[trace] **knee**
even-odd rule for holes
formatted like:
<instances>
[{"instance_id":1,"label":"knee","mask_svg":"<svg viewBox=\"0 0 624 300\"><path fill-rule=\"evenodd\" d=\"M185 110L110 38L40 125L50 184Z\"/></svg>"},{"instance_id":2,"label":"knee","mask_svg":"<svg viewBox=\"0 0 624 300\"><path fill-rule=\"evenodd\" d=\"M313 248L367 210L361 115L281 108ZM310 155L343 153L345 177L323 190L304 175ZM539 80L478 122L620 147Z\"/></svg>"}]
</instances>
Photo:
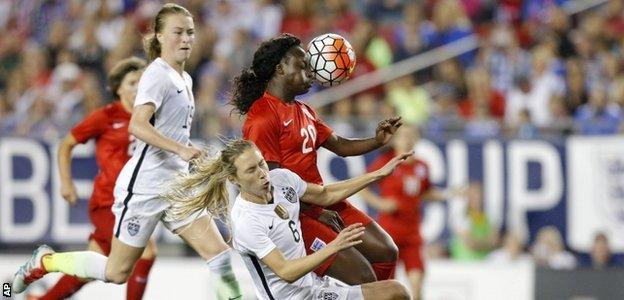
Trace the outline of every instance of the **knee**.
<instances>
[{"instance_id":1,"label":"knee","mask_svg":"<svg viewBox=\"0 0 624 300\"><path fill-rule=\"evenodd\" d=\"M143 252L141 256L142 259L147 259L151 260L155 258L157 255L157 247L155 241L150 239L150 240Z\"/></svg>"},{"instance_id":2,"label":"knee","mask_svg":"<svg viewBox=\"0 0 624 300\"><path fill-rule=\"evenodd\" d=\"M399 282L395 280L391 280L389 284L390 284L389 292L391 295L390 299L397 300L399 300L410 299L410 295L409 292L405 286Z\"/></svg>"},{"instance_id":3,"label":"knee","mask_svg":"<svg viewBox=\"0 0 624 300\"><path fill-rule=\"evenodd\" d=\"M129 271L121 270L108 270L107 268L106 272L106 276L107 282L109 282L117 284L122 284L126 283L129 277L130 273Z\"/></svg>"}]
</instances>

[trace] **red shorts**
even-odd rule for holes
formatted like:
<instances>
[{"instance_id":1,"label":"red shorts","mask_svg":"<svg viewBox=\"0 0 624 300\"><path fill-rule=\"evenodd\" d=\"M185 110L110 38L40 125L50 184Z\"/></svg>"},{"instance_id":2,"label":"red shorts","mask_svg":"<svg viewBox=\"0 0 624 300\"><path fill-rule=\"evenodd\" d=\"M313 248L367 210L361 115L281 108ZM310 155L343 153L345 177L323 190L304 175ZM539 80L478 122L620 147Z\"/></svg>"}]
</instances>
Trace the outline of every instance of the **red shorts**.
<instances>
[{"instance_id":1,"label":"red shorts","mask_svg":"<svg viewBox=\"0 0 624 300\"><path fill-rule=\"evenodd\" d=\"M424 273L424 265L421 252L422 251L422 247L421 243L410 241L403 243L396 243L399 251L399 260L403 262L405 266L406 271L408 272L411 270L418 270Z\"/></svg>"},{"instance_id":2,"label":"red shorts","mask_svg":"<svg viewBox=\"0 0 624 300\"><path fill-rule=\"evenodd\" d=\"M115 224L115 218L111 210L111 206L101 206L97 207L89 207L89 216L94 227L94 231L89 235L89 240L94 240L101 248L106 256L108 256L110 252L111 247L111 243L113 232L113 228Z\"/></svg>"},{"instance_id":3,"label":"red shorts","mask_svg":"<svg viewBox=\"0 0 624 300\"><path fill-rule=\"evenodd\" d=\"M337 237L337 233L330 227L317 220L311 218L304 214L300 214L300 219L306 252L309 255L320 249ZM330 208L338 212L343 221L346 226L356 223L362 223L365 227L373 221L370 217L350 204L349 202L344 200ZM336 254L334 254L313 271L322 278L335 259Z\"/></svg>"}]
</instances>

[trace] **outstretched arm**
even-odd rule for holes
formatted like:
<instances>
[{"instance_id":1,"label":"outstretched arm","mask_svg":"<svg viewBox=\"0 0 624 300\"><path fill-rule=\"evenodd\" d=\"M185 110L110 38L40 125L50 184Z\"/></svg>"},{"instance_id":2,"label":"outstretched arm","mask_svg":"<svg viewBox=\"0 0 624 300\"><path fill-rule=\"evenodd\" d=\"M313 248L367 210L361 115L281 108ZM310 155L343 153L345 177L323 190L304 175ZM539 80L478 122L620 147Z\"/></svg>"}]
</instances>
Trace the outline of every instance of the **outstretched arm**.
<instances>
[{"instance_id":1,"label":"outstretched arm","mask_svg":"<svg viewBox=\"0 0 624 300\"><path fill-rule=\"evenodd\" d=\"M74 137L70 132L62 141L59 146L57 157L58 164L61 183L61 195L68 203L72 205L76 203L78 197L75 186L72 180L71 165L72 165L71 154L73 149L78 143Z\"/></svg>"},{"instance_id":2,"label":"outstretched arm","mask_svg":"<svg viewBox=\"0 0 624 300\"><path fill-rule=\"evenodd\" d=\"M350 139L338 136L334 133L324 142L322 146L338 155L343 157L348 156L352 156L364 154L372 151L388 143L395 132L402 124L400 116L381 121L378 125L375 136L367 139Z\"/></svg>"},{"instance_id":3,"label":"outstretched arm","mask_svg":"<svg viewBox=\"0 0 624 300\"><path fill-rule=\"evenodd\" d=\"M308 183L307 188L301 199L301 201L323 206L328 206L338 202L356 193L371 183L383 178L392 173L396 167L407 158L413 154L413 152L407 152L395 157L381 168L375 171L350 179L334 183L324 186Z\"/></svg>"}]
</instances>

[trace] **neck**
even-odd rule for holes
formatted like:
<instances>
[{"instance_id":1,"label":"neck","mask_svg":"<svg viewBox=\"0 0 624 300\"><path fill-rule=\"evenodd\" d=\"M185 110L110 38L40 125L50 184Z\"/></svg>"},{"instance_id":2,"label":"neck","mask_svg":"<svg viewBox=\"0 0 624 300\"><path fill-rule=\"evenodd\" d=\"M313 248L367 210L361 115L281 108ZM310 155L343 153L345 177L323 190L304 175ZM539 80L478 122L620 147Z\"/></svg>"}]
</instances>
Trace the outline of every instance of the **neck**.
<instances>
[{"instance_id":1,"label":"neck","mask_svg":"<svg viewBox=\"0 0 624 300\"><path fill-rule=\"evenodd\" d=\"M130 106L130 104L126 101L120 100L120 102L125 111L129 112L127 113L132 113L132 108L134 107Z\"/></svg>"},{"instance_id":2,"label":"neck","mask_svg":"<svg viewBox=\"0 0 624 300\"><path fill-rule=\"evenodd\" d=\"M244 200L254 203L259 204L268 204L272 197L270 192L265 194L261 196L249 193L245 191L241 191L241 195Z\"/></svg>"},{"instance_id":3,"label":"neck","mask_svg":"<svg viewBox=\"0 0 624 300\"><path fill-rule=\"evenodd\" d=\"M290 103L294 102L294 95L292 95L286 92L284 87L279 84L276 83L271 80L268 85L266 91L270 94L278 98L284 102L286 103Z\"/></svg>"},{"instance_id":4,"label":"neck","mask_svg":"<svg viewBox=\"0 0 624 300\"><path fill-rule=\"evenodd\" d=\"M184 70L185 66L185 62L184 61L180 62L178 62L171 58L163 56L160 57L170 66L180 74L182 74Z\"/></svg>"}]
</instances>

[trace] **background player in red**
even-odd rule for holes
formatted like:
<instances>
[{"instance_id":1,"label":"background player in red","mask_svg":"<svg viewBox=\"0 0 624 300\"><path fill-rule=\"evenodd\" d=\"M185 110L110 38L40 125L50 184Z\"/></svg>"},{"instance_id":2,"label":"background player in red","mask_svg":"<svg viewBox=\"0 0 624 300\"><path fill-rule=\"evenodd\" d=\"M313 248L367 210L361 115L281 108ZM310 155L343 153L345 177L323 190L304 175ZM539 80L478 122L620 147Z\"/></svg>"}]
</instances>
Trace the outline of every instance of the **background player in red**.
<instances>
[{"instance_id":1,"label":"background player in red","mask_svg":"<svg viewBox=\"0 0 624 300\"><path fill-rule=\"evenodd\" d=\"M271 169L278 167L290 169L308 182L323 184L317 165L317 149L321 146L341 156L349 156L360 155L376 149L386 144L401 124L400 118L394 118L382 121L377 128L375 136L367 139L349 139L338 136L320 119L311 107L295 99L296 96L306 93L312 84L312 77L305 51L300 47L301 41L296 37L286 33L261 44L254 54L252 65L234 80L231 102L239 113L247 116L243 126L243 137L255 143L268 163ZM308 254L320 249L336 237L337 232L346 224L363 223L366 227L362 245L339 252L314 271L321 276L326 274L350 284L359 284L392 277L397 257L397 248L387 233L369 217L344 200L337 204L330 206L330 210L338 213L340 217L333 220L318 221L321 215L326 216L321 207L315 206L302 209L301 220L305 245Z\"/></svg>"},{"instance_id":2,"label":"background player in red","mask_svg":"<svg viewBox=\"0 0 624 300\"><path fill-rule=\"evenodd\" d=\"M63 197L69 204L74 205L78 198L76 188L72 182L71 167L71 152L78 143L84 143L91 139L96 139L96 161L100 171L95 178L93 191L89 203L89 216L95 228L89 239L88 250L96 251L105 255L109 255L115 218L111 211L111 207L114 201L113 190L118 174L132 153L133 137L127 132L139 79L146 62L138 58L128 58L115 65L108 76L108 87L117 100L93 112L74 127L61 143L58 152L58 159L61 182L61 193ZM141 258L137 262L127 285L127 299L141 299L147 283L147 278L155 257L156 250L154 241L150 241ZM80 289L86 282L65 274L41 299L63 299L69 297Z\"/></svg>"},{"instance_id":3,"label":"background player in red","mask_svg":"<svg viewBox=\"0 0 624 300\"><path fill-rule=\"evenodd\" d=\"M421 251L423 242L420 234L421 206L421 200L444 200L462 193L460 189L452 191L442 191L432 186L430 180L429 168L426 163L412 155L403 164L398 166L391 175L377 182L379 186L380 196L376 195L368 189L364 189L359 195L379 212L377 220L380 224L392 238L399 248L399 259L404 263L414 299L420 299L424 267ZM402 153L406 151L412 151L418 139L418 132L411 126L402 126L396 133L392 142L392 149L378 156L368 167L369 172L380 168L393 158L394 153Z\"/></svg>"}]
</instances>

